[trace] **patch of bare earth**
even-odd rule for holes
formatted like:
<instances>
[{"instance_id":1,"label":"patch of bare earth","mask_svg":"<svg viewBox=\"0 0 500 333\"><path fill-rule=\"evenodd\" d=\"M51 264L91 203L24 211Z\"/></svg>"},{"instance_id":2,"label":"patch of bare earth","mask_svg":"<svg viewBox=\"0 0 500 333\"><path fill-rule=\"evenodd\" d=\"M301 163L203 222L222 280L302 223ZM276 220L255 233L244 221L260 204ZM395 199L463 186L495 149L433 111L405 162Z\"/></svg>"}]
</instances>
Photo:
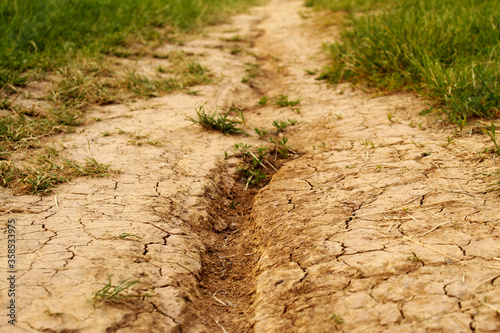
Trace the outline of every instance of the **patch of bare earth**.
<instances>
[{"instance_id":1,"label":"patch of bare earth","mask_svg":"<svg viewBox=\"0 0 500 333\"><path fill-rule=\"evenodd\" d=\"M476 153L491 145L486 137L458 132L436 119L416 116L426 105L410 93L375 97L343 85L329 87L303 71L322 66L321 40L326 39L300 14L302 1L275 1L234 18L232 23L208 29L206 36L179 46L164 45L166 50L178 49L199 55L199 61L219 77L217 84L197 87L198 96L179 93L125 105L95 107L90 116L102 118L79 133L60 137L67 153L76 157L90 154L103 163L110 163L122 172L103 179L76 179L47 196L13 196L8 189L0 189L1 234L6 235L6 220L17 220L17 326L9 325L3 316L0 332L490 332L500 331L500 320L494 309L500 307L500 245L498 223L499 191L487 191L494 180L483 175L497 170L492 154L482 158ZM246 190L236 170L237 158L224 159L224 151L231 153L235 143L267 144L256 137L227 136L195 126L188 120L204 102L207 109L238 107L244 111L248 133L256 126L272 130L271 121L296 118L302 122L285 131L295 153L273 177L268 186ZM106 284L110 275L114 285L128 278L141 280L130 290L155 297L130 298L90 305L87 300ZM259 97L282 94L302 98L299 116L290 108L257 105ZM249 63L256 64L260 73L245 84L240 80L248 74ZM0 289L2 308L7 303L7 279L1 278ZM142 60L139 66L157 66L159 60ZM7 263L5 251L0 251L2 269ZM0 246L7 248L4 236ZM121 234L135 235L120 239Z\"/></svg>"}]
</instances>

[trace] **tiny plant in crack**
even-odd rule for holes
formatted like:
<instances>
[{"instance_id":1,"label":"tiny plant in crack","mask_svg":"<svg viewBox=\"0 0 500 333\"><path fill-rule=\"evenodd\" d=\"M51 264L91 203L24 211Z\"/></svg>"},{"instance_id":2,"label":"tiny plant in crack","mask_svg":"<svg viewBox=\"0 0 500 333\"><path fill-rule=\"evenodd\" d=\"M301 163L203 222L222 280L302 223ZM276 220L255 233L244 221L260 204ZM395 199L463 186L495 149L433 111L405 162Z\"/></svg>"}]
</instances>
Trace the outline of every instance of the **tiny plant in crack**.
<instances>
[{"instance_id":1,"label":"tiny plant in crack","mask_svg":"<svg viewBox=\"0 0 500 333\"><path fill-rule=\"evenodd\" d=\"M268 130L267 130L264 128L254 128L255 133L258 134L259 138L263 138L264 137L268 134Z\"/></svg>"},{"instance_id":2,"label":"tiny plant in crack","mask_svg":"<svg viewBox=\"0 0 500 333\"><path fill-rule=\"evenodd\" d=\"M120 235L115 238L121 239L125 239L129 238L134 237L138 239L142 239L143 237L133 234L127 233L121 233Z\"/></svg>"},{"instance_id":3,"label":"tiny plant in crack","mask_svg":"<svg viewBox=\"0 0 500 333\"><path fill-rule=\"evenodd\" d=\"M236 169L242 173L243 181L246 182L246 188L251 184L256 185L269 176L262 172L260 168L267 168L264 164L268 147L261 147L257 149L257 154L254 153L249 149L253 146L242 143L236 144L234 150L237 151L237 155L242 161Z\"/></svg>"},{"instance_id":4,"label":"tiny plant in crack","mask_svg":"<svg viewBox=\"0 0 500 333\"><path fill-rule=\"evenodd\" d=\"M258 102L258 103L260 106L264 106L266 105L268 101L268 97L264 96L260 98Z\"/></svg>"},{"instance_id":5,"label":"tiny plant in crack","mask_svg":"<svg viewBox=\"0 0 500 333\"><path fill-rule=\"evenodd\" d=\"M247 135L240 126L244 123L244 117L241 111L238 111L238 114L231 119L228 118L231 111L222 114L215 110L211 113L206 113L204 107L200 106L196 112L199 119L188 117L193 123L198 124L205 128L222 132L224 134L243 134Z\"/></svg>"},{"instance_id":6,"label":"tiny plant in crack","mask_svg":"<svg viewBox=\"0 0 500 333\"><path fill-rule=\"evenodd\" d=\"M335 321L339 325L344 323L344 322L343 318L339 315L335 314L332 314L331 319Z\"/></svg>"},{"instance_id":7,"label":"tiny plant in crack","mask_svg":"<svg viewBox=\"0 0 500 333\"><path fill-rule=\"evenodd\" d=\"M407 260L417 262L421 262L422 260L416 255L411 256L413 257L407 257Z\"/></svg>"},{"instance_id":8,"label":"tiny plant in crack","mask_svg":"<svg viewBox=\"0 0 500 333\"><path fill-rule=\"evenodd\" d=\"M500 148L496 138L496 125L492 120L491 123L489 126L485 124L485 125L482 129L483 133L484 133L489 136L495 146L496 151L495 151L497 155L500 155Z\"/></svg>"},{"instance_id":9,"label":"tiny plant in crack","mask_svg":"<svg viewBox=\"0 0 500 333\"><path fill-rule=\"evenodd\" d=\"M272 123L273 126L276 127L278 133L285 130L288 126L289 125L287 121L274 120Z\"/></svg>"},{"instance_id":10,"label":"tiny plant in crack","mask_svg":"<svg viewBox=\"0 0 500 333\"><path fill-rule=\"evenodd\" d=\"M365 141L360 144L367 146L365 147L369 148L367 147L375 148L375 146L372 140L365 140Z\"/></svg>"},{"instance_id":11,"label":"tiny plant in crack","mask_svg":"<svg viewBox=\"0 0 500 333\"><path fill-rule=\"evenodd\" d=\"M290 147L287 143L289 139L285 137L280 140L271 138L270 139L274 145L273 149L267 146L261 146L256 148L251 145L243 143L235 144L234 148L235 154L233 155L241 160L236 169L241 172L243 182L246 183L245 190L247 189L249 185L257 186L269 177L269 173L278 170L273 164L270 157L274 154L274 162L278 157L284 159L289 157L290 152Z\"/></svg>"},{"instance_id":12,"label":"tiny plant in crack","mask_svg":"<svg viewBox=\"0 0 500 333\"><path fill-rule=\"evenodd\" d=\"M247 83L252 79L259 75L260 71L258 65L253 63L246 63L244 64L248 67L245 70L245 74L243 78L241 80L242 83Z\"/></svg>"},{"instance_id":13,"label":"tiny plant in crack","mask_svg":"<svg viewBox=\"0 0 500 333\"><path fill-rule=\"evenodd\" d=\"M108 302L125 302L127 299L136 298L153 297L149 294L142 294L139 292L134 293L130 292L130 288L134 285L140 282L139 280L132 280L131 278L123 280L113 287L111 280L111 276L108 276L108 282L104 287L100 289L95 292L93 298L87 301L95 307L100 304Z\"/></svg>"},{"instance_id":14,"label":"tiny plant in crack","mask_svg":"<svg viewBox=\"0 0 500 333\"><path fill-rule=\"evenodd\" d=\"M241 204L237 201L236 202L232 200L229 205L230 208L232 209L236 209L237 205Z\"/></svg>"},{"instance_id":15,"label":"tiny plant in crack","mask_svg":"<svg viewBox=\"0 0 500 333\"><path fill-rule=\"evenodd\" d=\"M287 145L288 139L287 137L284 137L280 140L273 140L273 138L270 138L270 142L275 145L274 146L275 158L277 154L280 158L281 158L285 159L289 157L290 151L290 145Z\"/></svg>"},{"instance_id":16,"label":"tiny plant in crack","mask_svg":"<svg viewBox=\"0 0 500 333\"><path fill-rule=\"evenodd\" d=\"M286 106L292 107L298 105L302 100L302 98L300 97L294 100L290 100L288 96L289 95L281 94L277 96L276 96L273 101L275 105L282 107L288 107Z\"/></svg>"},{"instance_id":17,"label":"tiny plant in crack","mask_svg":"<svg viewBox=\"0 0 500 333\"><path fill-rule=\"evenodd\" d=\"M287 121L278 120L274 120L272 123L273 126L277 129L276 133L279 133L283 131L290 125L294 126L295 125L300 121L293 119L287 119Z\"/></svg>"}]
</instances>

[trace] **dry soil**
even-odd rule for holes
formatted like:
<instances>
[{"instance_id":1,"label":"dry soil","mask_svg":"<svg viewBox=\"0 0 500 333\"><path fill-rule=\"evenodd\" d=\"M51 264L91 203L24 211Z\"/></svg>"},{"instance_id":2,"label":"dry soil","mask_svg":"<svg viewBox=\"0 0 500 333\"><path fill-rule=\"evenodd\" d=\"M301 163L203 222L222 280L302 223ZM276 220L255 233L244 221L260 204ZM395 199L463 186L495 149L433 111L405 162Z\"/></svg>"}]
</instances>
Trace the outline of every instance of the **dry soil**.
<instances>
[{"instance_id":1,"label":"dry soil","mask_svg":"<svg viewBox=\"0 0 500 333\"><path fill-rule=\"evenodd\" d=\"M46 196L14 196L9 189L0 188L1 268L6 269L6 220L16 219L17 253L17 326L9 325L5 316L8 286L5 269L0 280L1 313L0 332L424 332L500 332L500 286L499 191L490 185L498 179L484 175L497 171L494 155L477 153L493 146L485 136L455 129L438 118L417 116L427 105L413 94L382 95L345 85L329 86L304 71L321 68L326 62L321 42L335 37L337 27L319 27L300 0L275 0L232 19L230 23L208 28L203 35L182 45L163 45L162 52L181 51L192 54L216 76L216 84L196 87L198 95L178 93L132 103L93 108L88 116L102 119L75 133L57 137L74 159L89 155L121 172L99 179L77 178ZM237 170L238 158L232 157L234 144L242 142L256 146L270 144L256 136L228 136L194 125L186 117L195 117L196 108L204 105L207 110L238 108L244 111L247 132L258 126L272 130L272 120L298 119L299 123L279 135L288 137L294 153L273 176L268 186L245 189ZM109 281L114 285L126 279L140 280L127 291L154 296L91 304L87 301ZM259 97L283 94L302 99L299 115L290 108L258 104ZM141 72L153 71L159 65L168 66L167 60L143 58L136 65ZM258 75L243 83L251 64L258 66ZM141 134L160 144L148 144Z\"/></svg>"}]
</instances>

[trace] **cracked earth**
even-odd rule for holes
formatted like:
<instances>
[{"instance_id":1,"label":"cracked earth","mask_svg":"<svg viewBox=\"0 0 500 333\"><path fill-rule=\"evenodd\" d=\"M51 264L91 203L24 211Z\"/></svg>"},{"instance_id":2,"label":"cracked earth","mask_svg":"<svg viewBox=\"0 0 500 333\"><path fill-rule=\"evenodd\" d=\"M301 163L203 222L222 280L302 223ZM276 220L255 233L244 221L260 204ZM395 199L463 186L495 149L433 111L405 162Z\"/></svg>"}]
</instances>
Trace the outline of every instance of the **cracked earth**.
<instances>
[{"instance_id":1,"label":"cracked earth","mask_svg":"<svg viewBox=\"0 0 500 333\"><path fill-rule=\"evenodd\" d=\"M0 188L1 233L6 236L6 219L17 219L17 281L18 325L9 325L2 311L1 332L454 332L500 332L500 320L495 309L500 307L500 244L498 224L499 191L489 191L493 179L484 175L497 170L494 157L480 158L477 152L491 146L488 137L460 132L451 144L447 144L455 129L436 118L417 116L427 105L413 94L371 95L345 84L330 87L305 73L305 69L321 68L327 62L320 46L335 33L321 30L303 12L302 1L275 0L234 18L231 23L209 28L204 35L181 46L163 45L165 52L181 50L199 57L199 61L219 78L215 84L197 87L199 95L178 93L135 103L94 108L88 116L102 118L78 133L57 137L73 157L90 155L122 172L100 179L79 178L57 188L54 194L46 196L13 196L9 189ZM286 130L295 155L286 161L265 187L245 190L237 175L235 158L224 159L224 151L231 152L235 143L262 144L257 137L227 136L195 126L188 120L202 104L208 109L237 107L244 111L247 131L255 127L271 128L272 120L294 118L302 122ZM133 287L154 296L93 306L86 301L107 283L109 275L115 283L130 278L142 281ZM282 94L303 98L300 116L287 108L257 105L260 97ZM117 134L121 130L159 141L160 145L130 145L130 137ZM248 63L257 64L261 73L249 83L242 83ZM147 72L167 60L149 59L138 61L138 69ZM7 280L0 278L1 304L6 305ZM232 55L234 47L249 51ZM141 237L117 238L124 233ZM1 266L8 262L2 250ZM236 34L245 38L230 41ZM231 210L231 202L240 203ZM0 243L6 248L5 236Z\"/></svg>"}]
</instances>

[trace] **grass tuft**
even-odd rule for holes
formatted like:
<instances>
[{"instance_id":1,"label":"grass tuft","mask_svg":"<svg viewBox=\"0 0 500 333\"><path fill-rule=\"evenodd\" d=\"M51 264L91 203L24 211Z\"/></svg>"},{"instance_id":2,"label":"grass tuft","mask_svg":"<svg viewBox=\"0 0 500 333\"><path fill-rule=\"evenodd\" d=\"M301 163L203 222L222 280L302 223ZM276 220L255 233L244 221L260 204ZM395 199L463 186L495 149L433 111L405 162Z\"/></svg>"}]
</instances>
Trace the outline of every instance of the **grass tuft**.
<instances>
[{"instance_id":1,"label":"grass tuft","mask_svg":"<svg viewBox=\"0 0 500 333\"><path fill-rule=\"evenodd\" d=\"M282 107L288 107L286 106L292 107L298 105L302 100L302 98L298 98L294 100L289 100L289 99L288 95L283 94L279 94L281 95L276 96L273 101L275 105Z\"/></svg>"},{"instance_id":2,"label":"grass tuft","mask_svg":"<svg viewBox=\"0 0 500 333\"><path fill-rule=\"evenodd\" d=\"M152 295L146 294L141 294L140 292L134 293L129 292L131 287L140 282L139 280L126 279L121 281L115 286L113 286L111 280L111 276L108 276L108 283L104 287L100 289L95 292L93 298L88 302L94 306L98 306L96 305L107 302L122 302L122 303L128 299L137 298L152 297Z\"/></svg>"},{"instance_id":3,"label":"grass tuft","mask_svg":"<svg viewBox=\"0 0 500 333\"><path fill-rule=\"evenodd\" d=\"M73 160L69 159L63 159L55 148L46 148L40 153L32 156L29 164L21 167L15 166L12 161L0 161L0 186L13 188L17 193L26 193L40 195L50 193L57 185L65 182L74 177L88 176L93 177L102 177L108 174L110 166L99 163L92 157L87 157L84 165L80 164Z\"/></svg>"},{"instance_id":4,"label":"grass tuft","mask_svg":"<svg viewBox=\"0 0 500 333\"><path fill-rule=\"evenodd\" d=\"M241 127L239 127L243 122L243 116L241 110L236 116L231 119L228 118L230 111L222 114L215 110L210 114L207 114L203 106L200 106L196 112L199 119L194 119L188 116L188 119L195 123L200 125L205 128L222 132L223 134L227 134L231 135L236 134L243 134L247 135L247 133L243 131ZM238 116L241 120L235 120Z\"/></svg>"}]
</instances>

